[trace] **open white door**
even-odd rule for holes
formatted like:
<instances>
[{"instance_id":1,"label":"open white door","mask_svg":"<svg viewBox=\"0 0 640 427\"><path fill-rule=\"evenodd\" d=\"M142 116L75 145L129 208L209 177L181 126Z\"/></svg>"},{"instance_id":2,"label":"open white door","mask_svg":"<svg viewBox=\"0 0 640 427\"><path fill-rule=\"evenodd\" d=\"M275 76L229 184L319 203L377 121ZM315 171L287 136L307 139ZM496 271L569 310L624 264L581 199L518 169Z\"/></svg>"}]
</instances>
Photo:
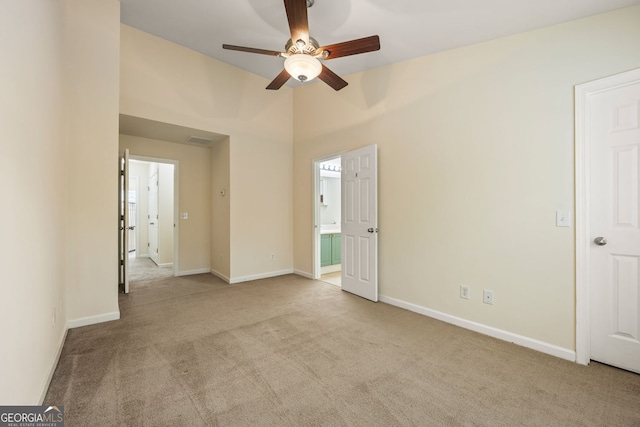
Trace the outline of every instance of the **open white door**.
<instances>
[{"instance_id":1,"label":"open white door","mask_svg":"<svg viewBox=\"0 0 640 427\"><path fill-rule=\"evenodd\" d=\"M378 273L377 264L378 242L377 205L377 147L375 144L342 154L341 230L342 234L342 275L341 279L342 289L375 302L378 301Z\"/></svg>"},{"instance_id":2,"label":"open white door","mask_svg":"<svg viewBox=\"0 0 640 427\"><path fill-rule=\"evenodd\" d=\"M119 274L120 280L120 290L125 293L129 293L128 260L129 236L132 229L129 223L129 211L128 207L129 185L129 152L127 148L120 160L120 177L119 206L120 232L119 236L120 260L120 270Z\"/></svg>"},{"instance_id":3,"label":"open white door","mask_svg":"<svg viewBox=\"0 0 640 427\"><path fill-rule=\"evenodd\" d=\"M584 218L578 230L578 314L586 312L591 314L578 319L578 361L585 362L591 359L628 370L640 373L640 118L640 69L585 85L577 99L584 123L579 125L578 154L582 159L583 168L578 181L579 218ZM580 330L589 330L588 336L581 336Z\"/></svg>"}]
</instances>

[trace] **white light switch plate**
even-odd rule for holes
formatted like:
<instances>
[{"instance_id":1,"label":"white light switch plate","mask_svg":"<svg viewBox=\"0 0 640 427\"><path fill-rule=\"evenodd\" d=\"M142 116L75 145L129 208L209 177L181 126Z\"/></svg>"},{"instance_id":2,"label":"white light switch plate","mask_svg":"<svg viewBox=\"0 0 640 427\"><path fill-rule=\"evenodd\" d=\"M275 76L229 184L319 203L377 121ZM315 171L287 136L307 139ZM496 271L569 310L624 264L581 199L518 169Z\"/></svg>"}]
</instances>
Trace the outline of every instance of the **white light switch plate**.
<instances>
[{"instance_id":1,"label":"white light switch plate","mask_svg":"<svg viewBox=\"0 0 640 427\"><path fill-rule=\"evenodd\" d=\"M556 213L556 226L559 227L571 227L571 213L570 211L562 210L558 210Z\"/></svg>"}]
</instances>

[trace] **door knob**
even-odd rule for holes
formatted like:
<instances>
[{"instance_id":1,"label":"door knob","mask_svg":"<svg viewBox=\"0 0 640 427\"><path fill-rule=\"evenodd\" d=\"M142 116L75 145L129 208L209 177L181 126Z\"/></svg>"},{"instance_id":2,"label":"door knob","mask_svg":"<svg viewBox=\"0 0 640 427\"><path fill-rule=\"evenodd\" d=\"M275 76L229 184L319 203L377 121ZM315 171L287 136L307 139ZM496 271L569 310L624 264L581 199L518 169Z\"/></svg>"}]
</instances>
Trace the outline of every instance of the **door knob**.
<instances>
[{"instance_id":1,"label":"door knob","mask_svg":"<svg viewBox=\"0 0 640 427\"><path fill-rule=\"evenodd\" d=\"M607 244L607 240L603 237L597 237L594 239L594 243L599 246L603 246Z\"/></svg>"}]
</instances>

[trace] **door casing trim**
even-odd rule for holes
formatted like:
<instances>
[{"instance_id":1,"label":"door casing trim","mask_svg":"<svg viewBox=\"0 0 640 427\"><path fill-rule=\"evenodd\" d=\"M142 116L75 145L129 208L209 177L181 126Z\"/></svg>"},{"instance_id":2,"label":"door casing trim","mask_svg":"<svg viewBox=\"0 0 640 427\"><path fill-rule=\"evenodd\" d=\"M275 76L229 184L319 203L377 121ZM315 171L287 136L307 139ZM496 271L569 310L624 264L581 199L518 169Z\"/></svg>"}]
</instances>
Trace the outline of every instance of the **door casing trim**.
<instances>
[{"instance_id":1,"label":"door casing trim","mask_svg":"<svg viewBox=\"0 0 640 427\"><path fill-rule=\"evenodd\" d=\"M179 161L175 159L170 159L137 155L130 155L129 159L131 159L151 163L158 163L171 164L174 166L173 175L174 186L173 197L174 230L173 233L173 275L177 277L182 274L179 269L179 222L180 224L179 215Z\"/></svg>"}]
</instances>

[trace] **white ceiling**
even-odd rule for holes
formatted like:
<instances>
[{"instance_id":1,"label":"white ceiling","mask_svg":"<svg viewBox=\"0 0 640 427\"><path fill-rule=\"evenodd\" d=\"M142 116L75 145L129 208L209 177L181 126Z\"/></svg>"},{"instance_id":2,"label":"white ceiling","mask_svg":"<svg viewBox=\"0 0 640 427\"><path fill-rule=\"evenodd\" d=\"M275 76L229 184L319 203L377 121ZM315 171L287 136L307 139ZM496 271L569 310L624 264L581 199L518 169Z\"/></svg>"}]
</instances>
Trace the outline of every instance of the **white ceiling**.
<instances>
[{"instance_id":1,"label":"white ceiling","mask_svg":"<svg viewBox=\"0 0 640 427\"><path fill-rule=\"evenodd\" d=\"M325 45L378 34L381 40L381 51L326 61L325 65L341 76L437 52L560 23L620 8L640 4L640 0L315 0L315 5L308 10L310 35ZM290 38L283 0L121 0L121 22L131 26L272 80L283 69L283 58L225 50L221 47L223 43L273 50L284 50L284 44ZM294 79L290 79L290 85L295 85Z\"/></svg>"}]
</instances>

